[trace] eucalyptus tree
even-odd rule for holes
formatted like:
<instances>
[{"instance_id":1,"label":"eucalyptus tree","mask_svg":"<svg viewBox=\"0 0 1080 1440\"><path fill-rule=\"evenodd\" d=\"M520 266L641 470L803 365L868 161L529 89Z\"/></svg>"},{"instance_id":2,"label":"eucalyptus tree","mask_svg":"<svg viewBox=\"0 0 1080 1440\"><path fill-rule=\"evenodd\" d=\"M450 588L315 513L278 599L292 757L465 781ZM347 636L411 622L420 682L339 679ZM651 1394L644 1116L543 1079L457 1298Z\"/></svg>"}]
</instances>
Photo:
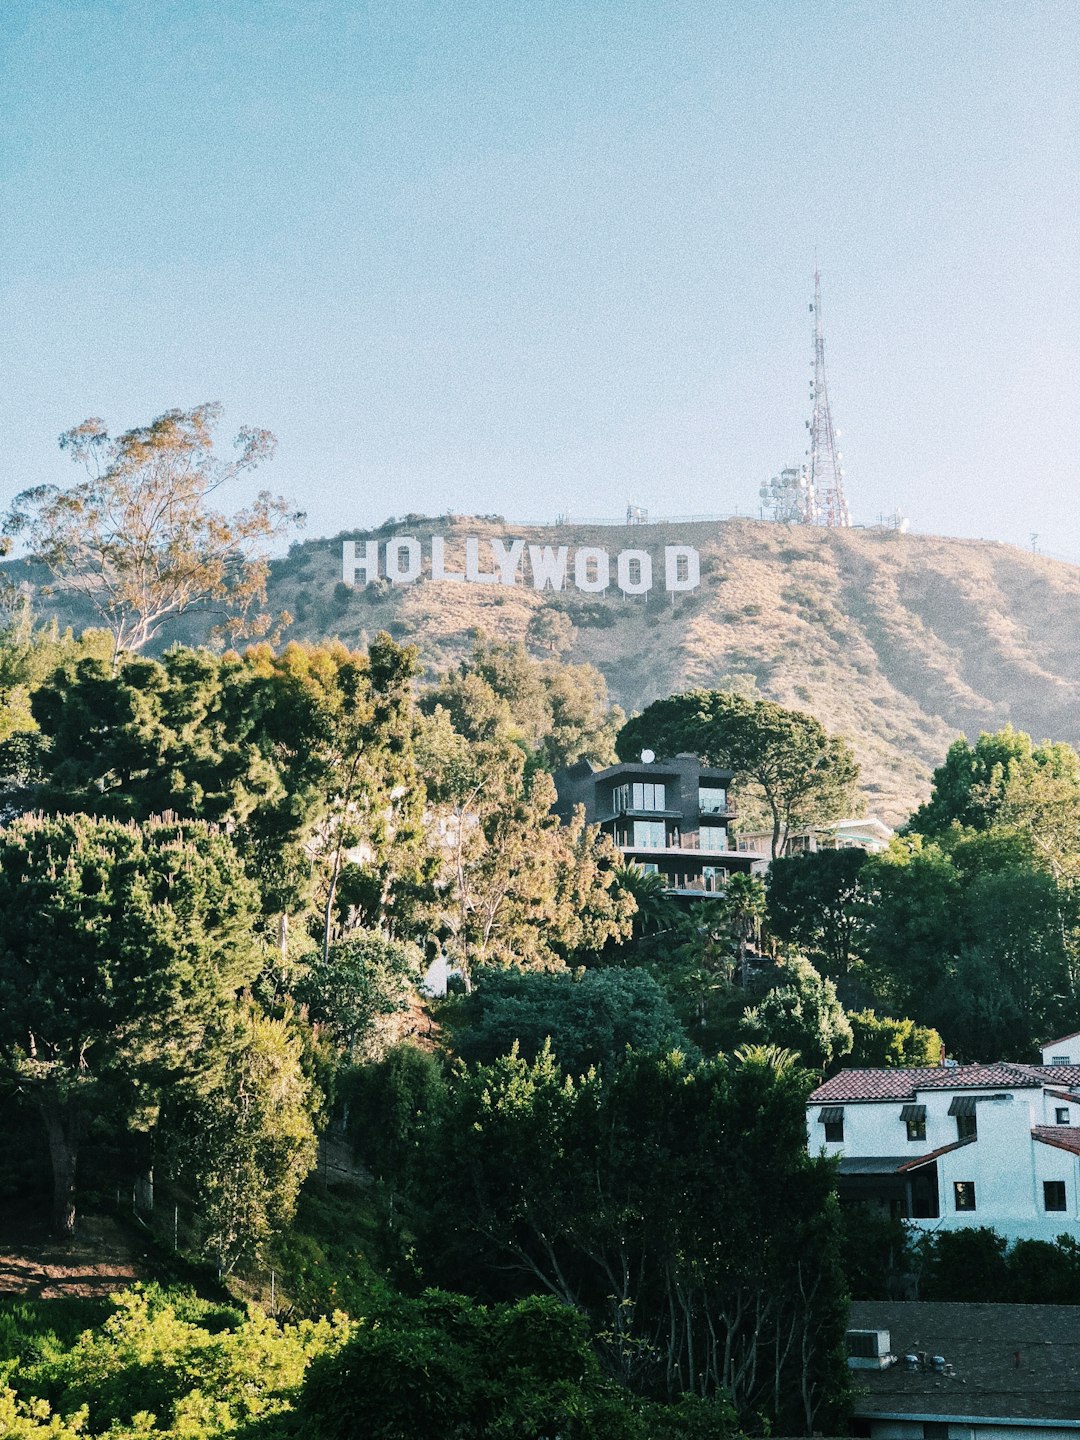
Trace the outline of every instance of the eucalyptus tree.
<instances>
[{"instance_id":1,"label":"eucalyptus tree","mask_svg":"<svg viewBox=\"0 0 1080 1440\"><path fill-rule=\"evenodd\" d=\"M226 631L241 634L254 606L265 603L268 568L264 552L266 542L303 518L285 500L262 490L250 504L228 514L213 507L212 498L225 486L273 456L276 441L269 431L246 427L236 436L234 457L226 460L214 452L214 430L221 417L221 405L208 403L186 411L172 409L147 424L111 437L101 419L89 419L60 436L60 447L86 470L86 478L67 488L46 483L18 494L5 518L5 534L24 539L32 557L48 567L58 586L81 596L92 605L113 638L114 661L126 650L140 651L168 623L196 606L227 611ZM266 631L271 617L259 614L254 621L256 630Z\"/></svg>"}]
</instances>

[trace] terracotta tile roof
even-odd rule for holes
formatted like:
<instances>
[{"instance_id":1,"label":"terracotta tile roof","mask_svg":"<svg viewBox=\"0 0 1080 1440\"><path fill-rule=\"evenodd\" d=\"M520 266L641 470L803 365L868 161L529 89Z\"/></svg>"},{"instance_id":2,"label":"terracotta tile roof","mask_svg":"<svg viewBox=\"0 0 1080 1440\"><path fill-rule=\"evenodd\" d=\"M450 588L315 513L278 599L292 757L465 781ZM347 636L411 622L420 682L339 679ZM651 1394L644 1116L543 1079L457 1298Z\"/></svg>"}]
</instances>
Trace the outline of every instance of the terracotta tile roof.
<instances>
[{"instance_id":1,"label":"terracotta tile roof","mask_svg":"<svg viewBox=\"0 0 1080 1440\"><path fill-rule=\"evenodd\" d=\"M809 1104L888 1100L914 1100L918 1091L990 1088L1011 1089L1044 1087L1049 1083L1080 1087L1080 1065L1046 1066L1000 1061L989 1064L948 1067L921 1067L878 1069L852 1069L841 1071L811 1093Z\"/></svg>"},{"instance_id":2,"label":"terracotta tile roof","mask_svg":"<svg viewBox=\"0 0 1080 1440\"><path fill-rule=\"evenodd\" d=\"M936 1417L964 1416L1075 1421L1080 1414L1080 1331L1075 1307L1051 1305L975 1304L952 1302L856 1302L850 1307L849 1327L889 1330L891 1351L901 1357L906 1353L941 1354L956 1370L951 1377L931 1371L908 1372L902 1363L885 1370L854 1371L856 1416L897 1415Z\"/></svg>"},{"instance_id":3,"label":"terracotta tile roof","mask_svg":"<svg viewBox=\"0 0 1080 1440\"><path fill-rule=\"evenodd\" d=\"M973 1135L965 1137L901 1164L897 1168L897 1173L901 1173L918 1168L933 1161L938 1157L946 1153L976 1142L978 1137Z\"/></svg>"},{"instance_id":4,"label":"terracotta tile roof","mask_svg":"<svg viewBox=\"0 0 1080 1440\"><path fill-rule=\"evenodd\" d=\"M1060 1126L1034 1126L1031 1133L1035 1139L1044 1143L1080 1156L1080 1127Z\"/></svg>"},{"instance_id":5,"label":"terracotta tile roof","mask_svg":"<svg viewBox=\"0 0 1080 1440\"><path fill-rule=\"evenodd\" d=\"M1074 1103L1080 1103L1080 1095L1071 1092L1052 1089L1047 1089L1045 1092L1049 1097Z\"/></svg>"},{"instance_id":6,"label":"terracotta tile roof","mask_svg":"<svg viewBox=\"0 0 1080 1440\"><path fill-rule=\"evenodd\" d=\"M810 1102L841 1102L847 1100L913 1100L917 1086L938 1071L934 1068L853 1069L841 1071L811 1093ZM947 1073L955 1076L958 1072L954 1070Z\"/></svg>"}]
</instances>

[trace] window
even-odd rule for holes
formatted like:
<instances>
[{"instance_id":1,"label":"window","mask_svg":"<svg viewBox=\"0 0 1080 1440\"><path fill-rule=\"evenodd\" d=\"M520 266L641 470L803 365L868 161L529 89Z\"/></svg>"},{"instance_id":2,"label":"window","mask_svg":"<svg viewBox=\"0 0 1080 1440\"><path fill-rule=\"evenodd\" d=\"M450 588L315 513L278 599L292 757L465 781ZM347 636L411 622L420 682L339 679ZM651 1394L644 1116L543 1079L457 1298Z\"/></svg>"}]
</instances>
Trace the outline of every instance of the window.
<instances>
[{"instance_id":1,"label":"window","mask_svg":"<svg viewBox=\"0 0 1080 1440\"><path fill-rule=\"evenodd\" d=\"M825 1141L831 1143L841 1143L844 1139L844 1108L840 1106L823 1106L818 1119L823 1124Z\"/></svg>"},{"instance_id":2,"label":"window","mask_svg":"<svg viewBox=\"0 0 1080 1440\"><path fill-rule=\"evenodd\" d=\"M1069 1108L1067 1106L1063 1107L1059 1107L1055 1109L1055 1123L1059 1125L1068 1125L1070 1116Z\"/></svg>"},{"instance_id":3,"label":"window","mask_svg":"<svg viewBox=\"0 0 1080 1440\"><path fill-rule=\"evenodd\" d=\"M1044 1209L1048 1212L1064 1212L1066 1208L1066 1185L1064 1181L1044 1181L1043 1185L1044 1195Z\"/></svg>"},{"instance_id":4,"label":"window","mask_svg":"<svg viewBox=\"0 0 1080 1440\"><path fill-rule=\"evenodd\" d=\"M714 893L722 889L726 881L727 872L722 868L714 866L704 866L702 870L703 889L707 892Z\"/></svg>"},{"instance_id":5,"label":"window","mask_svg":"<svg viewBox=\"0 0 1080 1440\"><path fill-rule=\"evenodd\" d=\"M699 829L699 848L707 850L727 850L727 832L726 827L715 826L702 824Z\"/></svg>"},{"instance_id":6,"label":"window","mask_svg":"<svg viewBox=\"0 0 1080 1440\"><path fill-rule=\"evenodd\" d=\"M948 1114L956 1119L958 1140L977 1137L976 1107L977 1103L977 1097L969 1095L967 1096L955 1096L949 1106Z\"/></svg>"},{"instance_id":7,"label":"window","mask_svg":"<svg viewBox=\"0 0 1080 1440\"><path fill-rule=\"evenodd\" d=\"M636 848L664 848L666 841L666 828L663 821L648 821L634 820L633 825L633 836L632 845Z\"/></svg>"},{"instance_id":8,"label":"window","mask_svg":"<svg viewBox=\"0 0 1080 1440\"><path fill-rule=\"evenodd\" d=\"M700 785L698 792L698 805L700 814L721 814L727 809L726 792L723 788L705 785Z\"/></svg>"},{"instance_id":9,"label":"window","mask_svg":"<svg viewBox=\"0 0 1080 1440\"><path fill-rule=\"evenodd\" d=\"M665 809L666 793L666 786L662 783L633 783L632 788L632 808L636 810L645 810L650 811L661 810Z\"/></svg>"},{"instance_id":10,"label":"window","mask_svg":"<svg viewBox=\"0 0 1080 1440\"><path fill-rule=\"evenodd\" d=\"M1056 1055L1051 1057L1050 1065L1067 1065L1071 1064L1070 1056L1065 1055Z\"/></svg>"},{"instance_id":11,"label":"window","mask_svg":"<svg viewBox=\"0 0 1080 1440\"><path fill-rule=\"evenodd\" d=\"M641 872L646 875L659 873L659 868L657 864L653 862L645 862L640 865Z\"/></svg>"},{"instance_id":12,"label":"window","mask_svg":"<svg viewBox=\"0 0 1080 1440\"><path fill-rule=\"evenodd\" d=\"M926 1141L926 1106L921 1104L911 1104L902 1107L900 1119L906 1124L908 1142Z\"/></svg>"},{"instance_id":13,"label":"window","mask_svg":"<svg viewBox=\"0 0 1080 1440\"><path fill-rule=\"evenodd\" d=\"M623 784L615 788L611 794L614 814L623 814L631 810L657 811L666 809L666 787L665 783L643 782L635 782L631 784Z\"/></svg>"},{"instance_id":14,"label":"window","mask_svg":"<svg viewBox=\"0 0 1080 1440\"><path fill-rule=\"evenodd\" d=\"M954 1185L954 1207L956 1211L975 1211L976 1207L975 1185L974 1181L956 1181Z\"/></svg>"}]
</instances>

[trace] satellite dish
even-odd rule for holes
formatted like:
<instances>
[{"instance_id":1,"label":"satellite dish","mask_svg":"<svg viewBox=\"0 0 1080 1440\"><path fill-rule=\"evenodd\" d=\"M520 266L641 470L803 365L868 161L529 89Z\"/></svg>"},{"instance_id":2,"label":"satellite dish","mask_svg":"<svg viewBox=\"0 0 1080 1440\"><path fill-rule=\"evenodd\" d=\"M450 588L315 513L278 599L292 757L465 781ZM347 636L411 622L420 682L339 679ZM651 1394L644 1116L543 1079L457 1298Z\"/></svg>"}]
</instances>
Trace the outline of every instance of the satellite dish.
<instances>
[{"instance_id":1,"label":"satellite dish","mask_svg":"<svg viewBox=\"0 0 1080 1440\"><path fill-rule=\"evenodd\" d=\"M654 762L656 757L654 751L650 749L646 749L641 752L641 761L646 764L650 764Z\"/></svg>"}]
</instances>

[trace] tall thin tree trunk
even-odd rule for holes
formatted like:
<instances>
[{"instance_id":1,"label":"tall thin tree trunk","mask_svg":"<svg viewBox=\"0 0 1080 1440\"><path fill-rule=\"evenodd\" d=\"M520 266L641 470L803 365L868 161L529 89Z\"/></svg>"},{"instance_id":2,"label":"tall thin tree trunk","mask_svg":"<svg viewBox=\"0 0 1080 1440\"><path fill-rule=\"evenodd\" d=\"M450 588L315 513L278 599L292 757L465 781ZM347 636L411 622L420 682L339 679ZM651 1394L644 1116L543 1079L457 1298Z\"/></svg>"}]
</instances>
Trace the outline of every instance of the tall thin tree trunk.
<instances>
[{"instance_id":1,"label":"tall thin tree trunk","mask_svg":"<svg viewBox=\"0 0 1080 1440\"><path fill-rule=\"evenodd\" d=\"M342 849L340 840L335 850L334 860L324 912L323 957L324 964L328 962L331 939L333 914L337 885L340 874Z\"/></svg>"},{"instance_id":2,"label":"tall thin tree trunk","mask_svg":"<svg viewBox=\"0 0 1080 1440\"><path fill-rule=\"evenodd\" d=\"M52 1212L52 1228L59 1237L70 1238L74 1231L76 1214L75 1191L78 1150L77 1126L69 1116L67 1126L61 1104L57 1099L49 1098L38 1103L46 1128L53 1172L54 1190Z\"/></svg>"}]
</instances>

